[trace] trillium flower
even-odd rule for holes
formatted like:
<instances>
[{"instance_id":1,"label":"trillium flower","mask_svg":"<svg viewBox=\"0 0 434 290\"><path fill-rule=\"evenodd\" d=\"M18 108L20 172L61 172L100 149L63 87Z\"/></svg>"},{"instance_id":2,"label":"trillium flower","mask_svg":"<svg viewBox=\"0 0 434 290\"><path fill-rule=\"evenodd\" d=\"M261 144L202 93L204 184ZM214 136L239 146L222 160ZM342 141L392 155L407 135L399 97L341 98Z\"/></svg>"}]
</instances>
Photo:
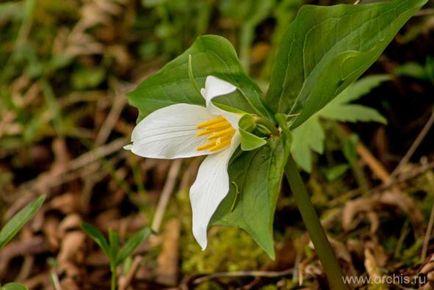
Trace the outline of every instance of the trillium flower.
<instances>
[{"instance_id":1,"label":"trillium flower","mask_svg":"<svg viewBox=\"0 0 434 290\"><path fill-rule=\"evenodd\" d=\"M203 250L207 247L207 227L212 216L221 202L229 191L229 176L227 171L230 158L240 144L240 136L238 126L241 115L223 110L213 104L212 100L216 97L229 94L236 90L235 86L227 82L212 76L207 76L205 84L205 88L201 89L201 94L205 100L206 106L179 103L158 109L139 122L132 132L132 144L125 146L125 148L140 156L149 158L172 159L207 155L199 168L197 177L190 190L190 196L193 218L193 235Z\"/></svg>"}]
</instances>

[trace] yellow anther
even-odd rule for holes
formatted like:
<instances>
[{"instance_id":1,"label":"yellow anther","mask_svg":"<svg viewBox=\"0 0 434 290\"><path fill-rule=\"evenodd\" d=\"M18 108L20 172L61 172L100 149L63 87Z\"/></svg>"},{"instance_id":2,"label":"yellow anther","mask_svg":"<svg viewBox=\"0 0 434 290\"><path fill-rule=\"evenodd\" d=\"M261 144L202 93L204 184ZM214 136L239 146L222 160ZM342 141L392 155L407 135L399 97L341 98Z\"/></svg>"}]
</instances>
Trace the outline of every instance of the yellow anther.
<instances>
[{"instance_id":1,"label":"yellow anther","mask_svg":"<svg viewBox=\"0 0 434 290\"><path fill-rule=\"evenodd\" d=\"M213 129L221 129L230 128L231 126L226 120L225 121L217 123L207 126L207 128L208 130Z\"/></svg>"},{"instance_id":2,"label":"yellow anther","mask_svg":"<svg viewBox=\"0 0 434 290\"><path fill-rule=\"evenodd\" d=\"M210 134L209 138L214 138L221 137L226 135L230 135L232 136L235 131L232 127L222 130L218 131L216 131L211 134Z\"/></svg>"},{"instance_id":3,"label":"yellow anther","mask_svg":"<svg viewBox=\"0 0 434 290\"><path fill-rule=\"evenodd\" d=\"M213 152L218 150L223 149L231 144L232 137L235 133L235 131L229 122L222 116L218 116L218 117L202 122L197 125L198 130L196 134L199 137L204 136L208 136L208 141L204 144L196 148L199 151L207 150Z\"/></svg>"},{"instance_id":4,"label":"yellow anther","mask_svg":"<svg viewBox=\"0 0 434 290\"><path fill-rule=\"evenodd\" d=\"M205 129L206 130L198 131L196 134L196 136L200 137L198 136L203 136L211 133L209 131Z\"/></svg>"},{"instance_id":5,"label":"yellow anther","mask_svg":"<svg viewBox=\"0 0 434 290\"><path fill-rule=\"evenodd\" d=\"M198 147L197 148L198 151L201 151L209 149L215 146L216 144L215 142L211 141L206 143L205 144Z\"/></svg>"},{"instance_id":6,"label":"yellow anther","mask_svg":"<svg viewBox=\"0 0 434 290\"><path fill-rule=\"evenodd\" d=\"M227 142L223 142L219 144L217 144L213 147L208 150L212 152L217 151L226 147L230 145L231 142L229 141L225 141Z\"/></svg>"},{"instance_id":7,"label":"yellow anther","mask_svg":"<svg viewBox=\"0 0 434 290\"><path fill-rule=\"evenodd\" d=\"M222 122L227 122L227 121L224 117L220 116L217 117L203 122L202 122L197 125L198 130L199 129L202 129L214 124Z\"/></svg>"}]
</instances>

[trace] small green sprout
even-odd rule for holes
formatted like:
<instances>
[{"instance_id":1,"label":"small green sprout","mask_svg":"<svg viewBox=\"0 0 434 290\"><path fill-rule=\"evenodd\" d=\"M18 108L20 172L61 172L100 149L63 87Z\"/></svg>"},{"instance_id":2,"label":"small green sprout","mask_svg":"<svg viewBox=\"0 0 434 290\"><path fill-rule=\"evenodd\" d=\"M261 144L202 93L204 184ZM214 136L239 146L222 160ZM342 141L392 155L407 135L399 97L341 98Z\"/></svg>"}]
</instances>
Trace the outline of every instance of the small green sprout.
<instances>
[{"instance_id":1,"label":"small green sprout","mask_svg":"<svg viewBox=\"0 0 434 290\"><path fill-rule=\"evenodd\" d=\"M87 223L82 223L81 227L86 234L99 246L109 259L110 264L111 278L111 288L112 290L116 289L116 268L124 262L127 258L131 256L135 249L146 239L151 235L152 231L149 227L146 227L136 233L129 238L121 248L120 245L119 234L113 230L109 230L108 235L108 241L104 236L98 229L91 225Z\"/></svg>"}]
</instances>

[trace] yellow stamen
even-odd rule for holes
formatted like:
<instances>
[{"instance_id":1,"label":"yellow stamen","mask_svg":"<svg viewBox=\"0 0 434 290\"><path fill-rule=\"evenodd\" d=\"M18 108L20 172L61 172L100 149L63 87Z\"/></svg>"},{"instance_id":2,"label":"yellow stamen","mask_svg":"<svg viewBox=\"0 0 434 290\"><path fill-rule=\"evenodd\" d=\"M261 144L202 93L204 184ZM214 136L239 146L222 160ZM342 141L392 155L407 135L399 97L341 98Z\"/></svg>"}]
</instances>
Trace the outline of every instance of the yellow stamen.
<instances>
[{"instance_id":1,"label":"yellow stamen","mask_svg":"<svg viewBox=\"0 0 434 290\"><path fill-rule=\"evenodd\" d=\"M211 142L212 141L205 143L205 144L198 147L197 148L198 151L201 151L209 149L215 146L216 143L215 142Z\"/></svg>"},{"instance_id":2,"label":"yellow stamen","mask_svg":"<svg viewBox=\"0 0 434 290\"><path fill-rule=\"evenodd\" d=\"M217 117L200 123L197 126L198 132L197 130L196 136L208 136L208 141L204 144L195 149L199 151L207 150L213 152L223 149L229 146L231 143L232 138L235 133L235 129L231 125L222 115Z\"/></svg>"},{"instance_id":3,"label":"yellow stamen","mask_svg":"<svg viewBox=\"0 0 434 290\"><path fill-rule=\"evenodd\" d=\"M197 125L198 130L199 129L202 129L214 124L222 122L227 122L227 121L224 117L220 116L217 117L203 122L202 122Z\"/></svg>"},{"instance_id":4,"label":"yellow stamen","mask_svg":"<svg viewBox=\"0 0 434 290\"><path fill-rule=\"evenodd\" d=\"M211 138L215 138L224 136L233 135L233 134L235 130L231 127L223 130L213 132L209 137Z\"/></svg>"},{"instance_id":5,"label":"yellow stamen","mask_svg":"<svg viewBox=\"0 0 434 290\"><path fill-rule=\"evenodd\" d=\"M217 144L213 147L209 149L210 151L214 152L224 148L230 145L231 142L229 141L225 141L227 142L223 142L219 144Z\"/></svg>"}]
</instances>

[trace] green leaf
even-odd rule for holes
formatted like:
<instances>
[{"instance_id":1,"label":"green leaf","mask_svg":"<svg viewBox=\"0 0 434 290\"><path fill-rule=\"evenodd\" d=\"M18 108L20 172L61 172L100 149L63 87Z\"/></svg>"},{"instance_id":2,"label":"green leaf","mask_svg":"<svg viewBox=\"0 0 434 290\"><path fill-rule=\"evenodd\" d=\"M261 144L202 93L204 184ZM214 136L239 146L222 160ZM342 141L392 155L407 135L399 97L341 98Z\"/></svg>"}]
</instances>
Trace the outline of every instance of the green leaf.
<instances>
[{"instance_id":1,"label":"green leaf","mask_svg":"<svg viewBox=\"0 0 434 290\"><path fill-rule=\"evenodd\" d=\"M324 168L322 171L324 175L327 179L328 181L332 181L336 180L344 174L350 167L348 164L341 164L327 168Z\"/></svg>"},{"instance_id":2,"label":"green leaf","mask_svg":"<svg viewBox=\"0 0 434 290\"><path fill-rule=\"evenodd\" d=\"M151 235L152 232L150 228L144 228L130 237L118 253L115 264L118 265L122 263L125 259L129 257L140 244Z\"/></svg>"},{"instance_id":3,"label":"green leaf","mask_svg":"<svg viewBox=\"0 0 434 290\"><path fill-rule=\"evenodd\" d=\"M0 288L0 290L27 290L29 289L25 286L21 284L17 283L9 283L7 284L6 284Z\"/></svg>"},{"instance_id":4,"label":"green leaf","mask_svg":"<svg viewBox=\"0 0 434 290\"><path fill-rule=\"evenodd\" d=\"M83 223L82 222L81 227L86 234L94 240L94 241L103 251L108 257L112 257L110 255L110 248L108 243L106 239L100 231L95 227L87 223Z\"/></svg>"},{"instance_id":5,"label":"green leaf","mask_svg":"<svg viewBox=\"0 0 434 290\"><path fill-rule=\"evenodd\" d=\"M354 5L340 5L324 7L307 5L301 8L296 18L289 27L283 38L278 51L266 100L270 107L276 112L299 114L292 126L294 128L300 125L329 102L362 74L377 59L399 30L408 20L428 0L393 0L379 3Z\"/></svg>"},{"instance_id":6,"label":"green leaf","mask_svg":"<svg viewBox=\"0 0 434 290\"><path fill-rule=\"evenodd\" d=\"M291 145L291 153L293 157L297 164L301 166L301 168L307 172L311 172L312 168L312 151L322 154L324 149L324 145L325 135L324 131L320 123L319 117L317 115L310 118L300 126L293 130L292 137L293 135L293 141Z\"/></svg>"},{"instance_id":7,"label":"green leaf","mask_svg":"<svg viewBox=\"0 0 434 290\"><path fill-rule=\"evenodd\" d=\"M370 75L362 78L350 85L350 87L341 92L337 97L330 102L330 104L339 104L348 103L354 101L367 94L377 87L383 82L391 80L391 76L386 74L379 74L375 75Z\"/></svg>"},{"instance_id":8,"label":"green leaf","mask_svg":"<svg viewBox=\"0 0 434 290\"><path fill-rule=\"evenodd\" d=\"M338 104L330 107L323 112L321 110L321 117L334 120L341 121L354 122L361 121L366 122L373 121L385 124L387 123L387 120L374 109L370 108L360 105L342 104L342 105ZM328 106L324 107L327 108Z\"/></svg>"},{"instance_id":9,"label":"green leaf","mask_svg":"<svg viewBox=\"0 0 434 290\"><path fill-rule=\"evenodd\" d=\"M213 217L212 223L215 224L240 227L248 232L252 237L265 251L271 258L275 258L273 235L273 223L276 204L280 188L285 164L289 154L290 138L285 132L280 138L275 138L271 140L264 146L254 151L244 152L237 157L229 166L229 173L232 186L228 195L220 205Z\"/></svg>"},{"instance_id":10,"label":"green leaf","mask_svg":"<svg viewBox=\"0 0 434 290\"><path fill-rule=\"evenodd\" d=\"M239 128L240 135L241 139L241 149L244 151L251 151L259 148L265 145L268 142L263 138L261 138L241 128Z\"/></svg>"},{"instance_id":11,"label":"green leaf","mask_svg":"<svg viewBox=\"0 0 434 290\"><path fill-rule=\"evenodd\" d=\"M301 125L293 130L293 140L291 150L294 159L301 168L307 172L311 172L312 166L312 155L311 150L322 155L324 148L325 133L320 123L320 118L346 122L369 121L373 121L385 124L388 121L374 109L360 105L352 104L347 103L356 100L369 92L381 83L390 79L388 75L373 75L361 79L354 83L342 92L328 104L318 112L311 117Z\"/></svg>"},{"instance_id":12,"label":"green leaf","mask_svg":"<svg viewBox=\"0 0 434 290\"><path fill-rule=\"evenodd\" d=\"M112 263L116 264L116 258L118 254L119 250L119 246L120 242L119 238L119 234L115 231L111 229L109 229L108 233L109 243L110 253L109 257L111 257Z\"/></svg>"},{"instance_id":13,"label":"green leaf","mask_svg":"<svg viewBox=\"0 0 434 290\"><path fill-rule=\"evenodd\" d=\"M45 196L40 196L29 204L10 219L2 229L0 232L0 249L4 247L20 230L37 212L42 205L45 199Z\"/></svg>"},{"instance_id":14,"label":"green leaf","mask_svg":"<svg viewBox=\"0 0 434 290\"><path fill-rule=\"evenodd\" d=\"M200 105L204 105L204 99L195 88L194 83L190 80L188 72L189 57L191 54L192 69L195 80L199 85L203 87L207 76L212 75L227 81L238 87L237 91L227 96L217 97L216 102L225 105L247 112L256 114L267 117L271 120L273 118L269 111L265 108L262 102L260 89L255 83L246 76L240 64L235 51L231 44L225 38L211 35L200 36L191 47L178 57L166 65L158 72L142 82L137 88L128 94L130 104L138 108L139 112L139 120L156 110L167 106L179 103L184 103Z\"/></svg>"}]
</instances>

